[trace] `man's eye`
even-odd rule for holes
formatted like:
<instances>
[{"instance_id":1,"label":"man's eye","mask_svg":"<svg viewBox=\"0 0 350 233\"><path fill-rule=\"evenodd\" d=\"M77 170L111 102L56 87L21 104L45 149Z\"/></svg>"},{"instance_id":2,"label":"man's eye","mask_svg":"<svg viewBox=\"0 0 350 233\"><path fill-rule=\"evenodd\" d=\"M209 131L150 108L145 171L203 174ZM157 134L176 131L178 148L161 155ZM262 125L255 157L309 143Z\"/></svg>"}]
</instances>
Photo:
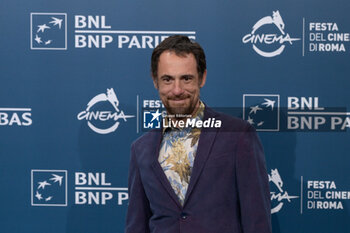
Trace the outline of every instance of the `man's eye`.
<instances>
[{"instance_id":1,"label":"man's eye","mask_svg":"<svg viewBox=\"0 0 350 233\"><path fill-rule=\"evenodd\" d=\"M172 79L170 78L172 77L162 77L162 82L168 84L166 83L170 83Z\"/></svg>"},{"instance_id":2,"label":"man's eye","mask_svg":"<svg viewBox=\"0 0 350 233\"><path fill-rule=\"evenodd\" d=\"M191 76L185 76L184 79L185 81L189 81L193 79L192 78Z\"/></svg>"}]
</instances>

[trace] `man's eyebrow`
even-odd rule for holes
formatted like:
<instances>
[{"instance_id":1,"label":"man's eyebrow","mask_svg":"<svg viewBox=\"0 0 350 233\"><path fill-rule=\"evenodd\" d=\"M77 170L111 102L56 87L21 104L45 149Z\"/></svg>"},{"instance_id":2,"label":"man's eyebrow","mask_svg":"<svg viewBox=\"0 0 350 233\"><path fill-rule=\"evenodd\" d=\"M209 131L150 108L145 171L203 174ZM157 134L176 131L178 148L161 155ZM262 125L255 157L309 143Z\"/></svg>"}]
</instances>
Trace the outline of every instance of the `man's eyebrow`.
<instances>
[{"instance_id":1,"label":"man's eyebrow","mask_svg":"<svg viewBox=\"0 0 350 233\"><path fill-rule=\"evenodd\" d=\"M173 76L166 74L165 74L160 77L161 78L175 78Z\"/></svg>"},{"instance_id":2,"label":"man's eyebrow","mask_svg":"<svg viewBox=\"0 0 350 233\"><path fill-rule=\"evenodd\" d=\"M191 78L196 77L192 74L183 74L185 75L181 75L181 77L189 77Z\"/></svg>"},{"instance_id":3,"label":"man's eyebrow","mask_svg":"<svg viewBox=\"0 0 350 233\"><path fill-rule=\"evenodd\" d=\"M193 78L196 76L192 74L184 74L179 77L181 78ZM174 79L175 77L171 75L165 74L159 77L162 79L163 78L167 78Z\"/></svg>"}]
</instances>

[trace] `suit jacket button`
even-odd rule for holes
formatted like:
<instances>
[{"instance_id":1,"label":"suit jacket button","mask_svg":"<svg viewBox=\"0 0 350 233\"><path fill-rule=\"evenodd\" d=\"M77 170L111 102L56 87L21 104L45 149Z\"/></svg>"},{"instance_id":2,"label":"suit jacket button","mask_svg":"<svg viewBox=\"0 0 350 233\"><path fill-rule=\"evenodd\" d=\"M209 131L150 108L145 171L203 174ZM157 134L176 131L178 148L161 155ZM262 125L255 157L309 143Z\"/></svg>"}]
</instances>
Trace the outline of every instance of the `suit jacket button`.
<instances>
[{"instance_id":1,"label":"suit jacket button","mask_svg":"<svg viewBox=\"0 0 350 233\"><path fill-rule=\"evenodd\" d=\"M185 213L181 213L181 217L184 221L187 217L187 215Z\"/></svg>"}]
</instances>

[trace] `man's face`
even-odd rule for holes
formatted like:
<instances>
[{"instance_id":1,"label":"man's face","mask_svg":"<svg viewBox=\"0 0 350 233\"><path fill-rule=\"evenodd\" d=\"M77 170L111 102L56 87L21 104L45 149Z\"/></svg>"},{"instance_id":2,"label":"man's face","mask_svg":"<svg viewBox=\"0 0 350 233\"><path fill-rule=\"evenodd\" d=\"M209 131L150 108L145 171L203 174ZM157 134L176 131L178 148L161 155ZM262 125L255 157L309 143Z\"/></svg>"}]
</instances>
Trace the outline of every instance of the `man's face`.
<instances>
[{"instance_id":1,"label":"man's face","mask_svg":"<svg viewBox=\"0 0 350 233\"><path fill-rule=\"evenodd\" d=\"M181 56L176 55L175 52L169 51L165 51L159 56L158 71L158 77L155 78L154 83L155 87L158 89L160 97L169 114L183 114L192 115L199 105L200 88L204 86L206 79L206 71L205 71L201 80L199 80L199 75L197 69L197 64L194 56L192 53Z\"/></svg>"}]
</instances>

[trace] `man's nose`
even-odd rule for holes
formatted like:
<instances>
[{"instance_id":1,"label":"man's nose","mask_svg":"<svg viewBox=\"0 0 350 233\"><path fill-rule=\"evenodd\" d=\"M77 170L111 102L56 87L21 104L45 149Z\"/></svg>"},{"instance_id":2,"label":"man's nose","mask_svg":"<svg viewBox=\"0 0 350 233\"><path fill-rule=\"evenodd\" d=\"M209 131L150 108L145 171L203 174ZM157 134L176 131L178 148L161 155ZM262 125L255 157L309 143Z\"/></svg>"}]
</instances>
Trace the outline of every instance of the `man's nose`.
<instances>
[{"instance_id":1,"label":"man's nose","mask_svg":"<svg viewBox=\"0 0 350 233\"><path fill-rule=\"evenodd\" d=\"M172 91L174 95L181 95L184 91L183 86L183 82L182 84L181 80L175 80L174 85Z\"/></svg>"}]
</instances>

